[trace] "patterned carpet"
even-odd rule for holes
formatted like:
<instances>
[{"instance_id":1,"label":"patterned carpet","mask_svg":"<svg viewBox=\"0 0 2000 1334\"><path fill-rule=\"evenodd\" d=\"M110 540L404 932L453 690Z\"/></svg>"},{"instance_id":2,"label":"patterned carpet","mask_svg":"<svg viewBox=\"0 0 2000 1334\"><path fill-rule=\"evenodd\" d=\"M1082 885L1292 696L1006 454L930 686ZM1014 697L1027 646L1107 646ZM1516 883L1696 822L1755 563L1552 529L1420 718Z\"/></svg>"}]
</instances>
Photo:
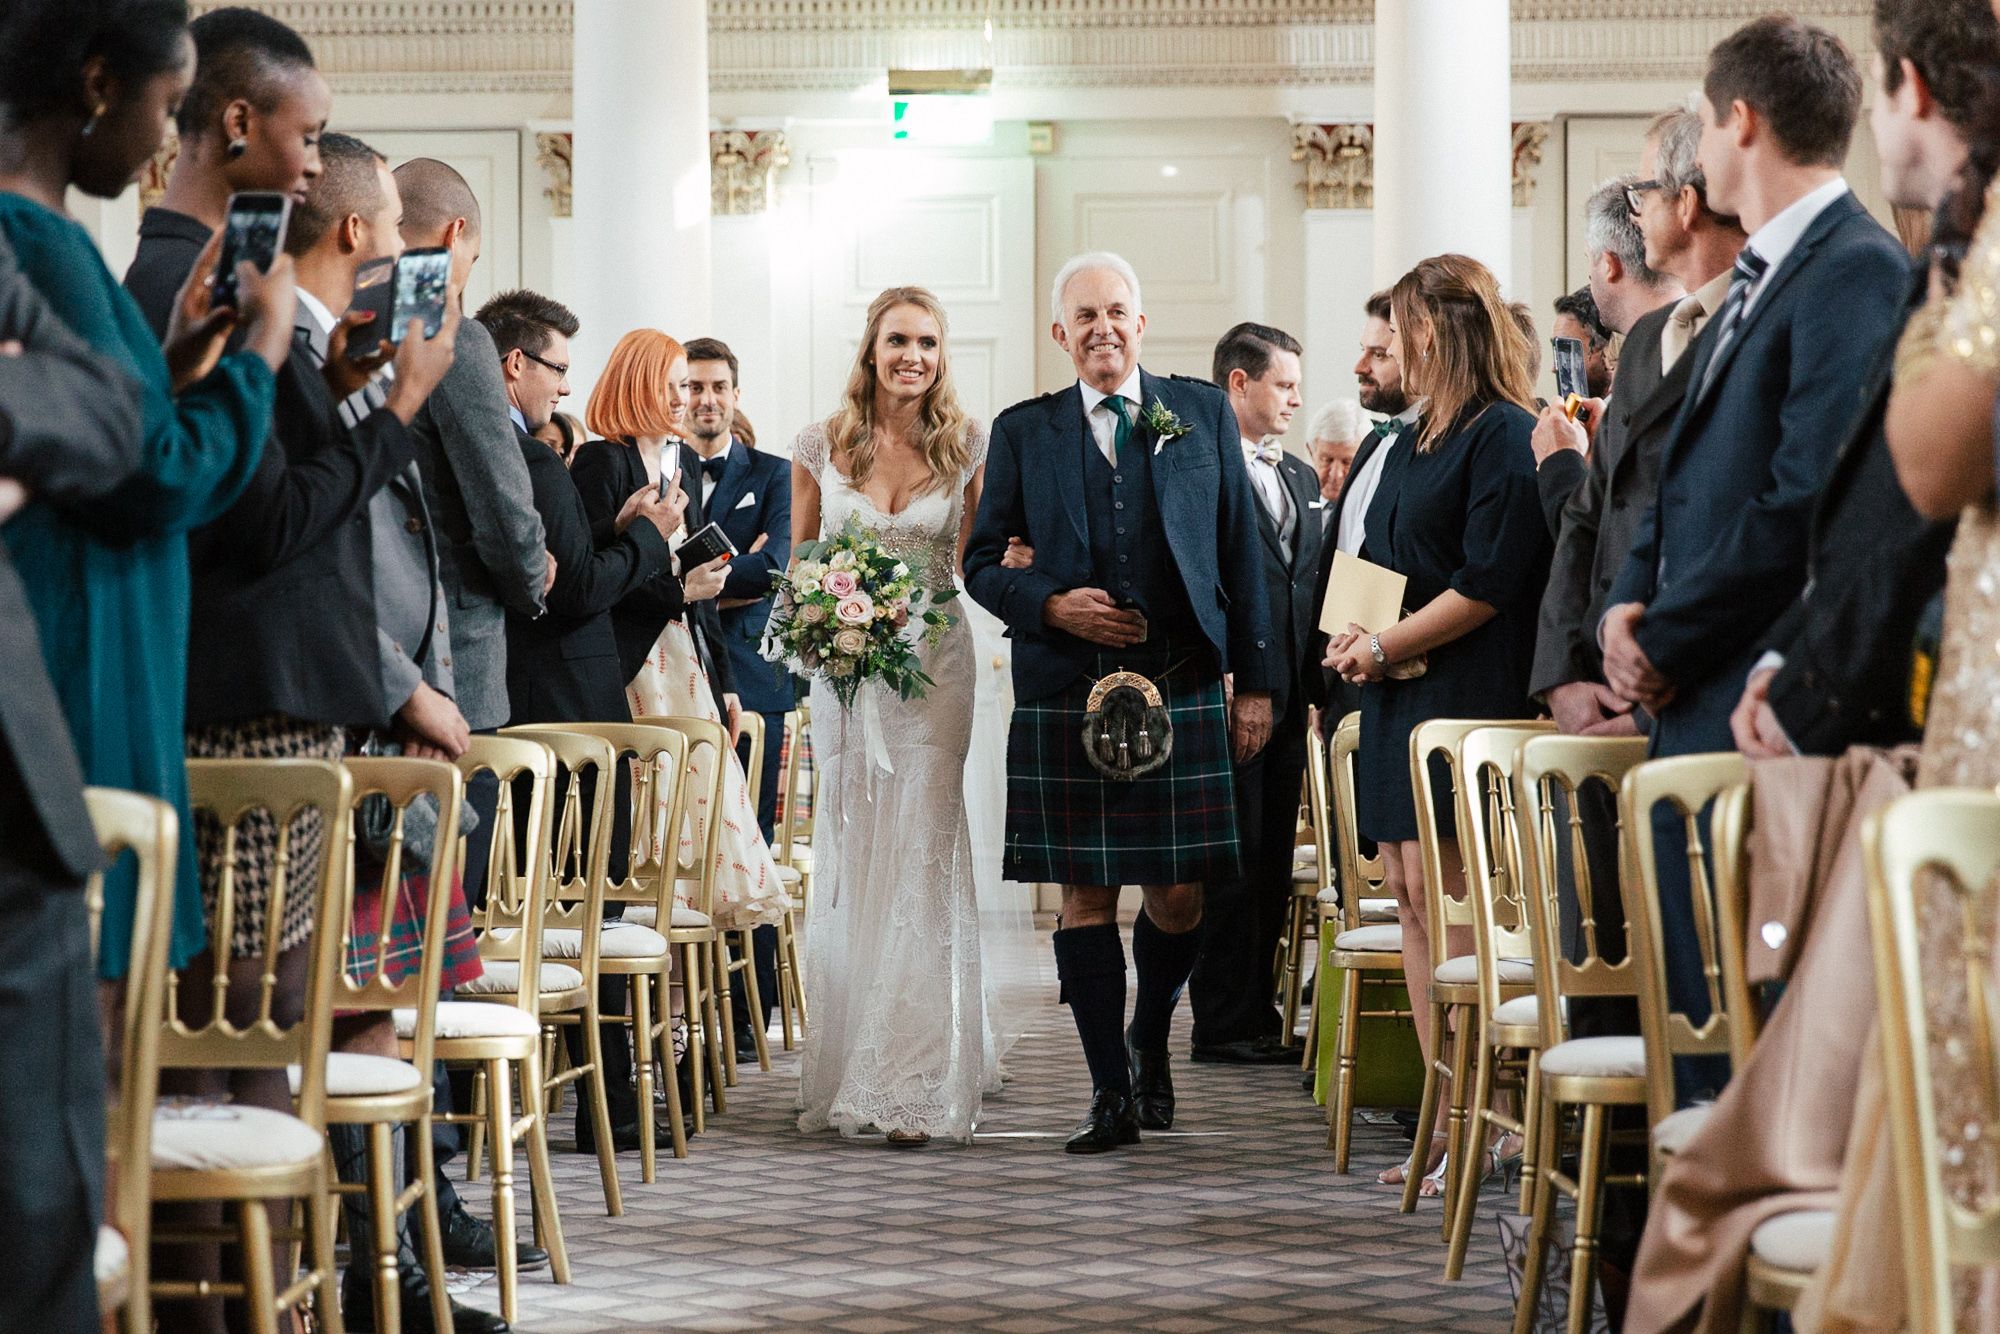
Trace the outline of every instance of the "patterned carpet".
<instances>
[{"instance_id":1,"label":"patterned carpet","mask_svg":"<svg viewBox=\"0 0 2000 1334\"><path fill-rule=\"evenodd\" d=\"M1511 1305L1492 1216L1503 1197L1488 1184L1465 1281L1444 1284L1435 1200L1407 1218L1373 1175L1404 1151L1394 1128L1359 1127L1353 1176L1333 1175L1323 1119L1291 1068L1175 1064L1180 1109L1175 1132L1148 1135L1143 1146L1089 1159L1064 1155L1059 1146L1088 1101L1087 1081L1069 1017L1046 993L1008 1063L1014 1080L989 1102L975 1144L908 1150L797 1133L791 1121L797 1058L775 1051L770 1074L749 1066L684 1163L663 1154L657 1185L639 1184L637 1154L623 1155L625 1216L606 1218L594 1160L558 1150L555 1169L575 1282L558 1288L545 1272L523 1277L520 1329L532 1334L576 1334L604 1330L839 1330L859 1334L955 1328L1034 1334L1115 1327L1192 1334L1216 1330L1504 1330ZM466 1303L498 1309L490 1276L458 1294ZM489 1199L478 1185L462 1191L477 1210ZM1175 1051L1186 1053L1185 1004Z\"/></svg>"}]
</instances>

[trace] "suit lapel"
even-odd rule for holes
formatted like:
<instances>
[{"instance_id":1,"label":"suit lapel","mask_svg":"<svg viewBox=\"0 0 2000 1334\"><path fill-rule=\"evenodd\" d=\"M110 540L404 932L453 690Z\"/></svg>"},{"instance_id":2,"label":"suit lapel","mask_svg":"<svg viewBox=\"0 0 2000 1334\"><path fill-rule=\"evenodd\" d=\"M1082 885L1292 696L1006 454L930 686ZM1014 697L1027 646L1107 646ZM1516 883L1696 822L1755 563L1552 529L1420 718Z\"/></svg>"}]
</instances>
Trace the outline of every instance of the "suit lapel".
<instances>
[{"instance_id":1,"label":"suit lapel","mask_svg":"<svg viewBox=\"0 0 2000 1334\"><path fill-rule=\"evenodd\" d=\"M1168 508L1167 483L1169 468L1173 466L1166 457L1170 450L1155 447L1161 443L1146 422L1145 407L1157 402L1171 412L1173 405L1168 400L1165 382L1141 370L1141 409L1127 442L1127 449L1142 449L1153 455L1150 461L1151 482L1158 509L1164 525ZM1239 449L1241 442L1231 442Z\"/></svg>"},{"instance_id":2,"label":"suit lapel","mask_svg":"<svg viewBox=\"0 0 2000 1334\"><path fill-rule=\"evenodd\" d=\"M1320 499L1317 474L1309 466L1287 453L1280 461L1279 472L1290 498L1294 515L1293 560L1295 567L1301 555L1308 549L1308 524L1318 526L1321 512L1311 510L1311 505Z\"/></svg>"},{"instance_id":3,"label":"suit lapel","mask_svg":"<svg viewBox=\"0 0 2000 1334\"><path fill-rule=\"evenodd\" d=\"M1339 525L1343 516L1345 506L1352 491L1351 483L1360 473L1371 457L1381 447L1382 439L1371 430L1358 450L1351 464L1339 495L1333 503L1332 512L1328 520L1329 540L1337 540Z\"/></svg>"},{"instance_id":4,"label":"suit lapel","mask_svg":"<svg viewBox=\"0 0 2000 1334\"><path fill-rule=\"evenodd\" d=\"M1685 350L1649 396L1636 407L1627 421L1625 436L1628 441L1674 415L1687 397L1697 348L1692 346Z\"/></svg>"},{"instance_id":5,"label":"suit lapel","mask_svg":"<svg viewBox=\"0 0 2000 1334\"><path fill-rule=\"evenodd\" d=\"M1057 490L1063 510L1087 559L1089 541L1083 480L1087 475L1087 456L1083 453L1096 447L1084 414L1081 387L1074 385L1050 401L1049 438L1057 444L1056 462L1068 461L1074 465L1074 471L1060 466L1045 471Z\"/></svg>"},{"instance_id":6,"label":"suit lapel","mask_svg":"<svg viewBox=\"0 0 2000 1334\"><path fill-rule=\"evenodd\" d=\"M721 477L716 481L710 498L708 514L717 521L729 514L746 493L751 476L752 470L747 448L732 439L725 457L725 464Z\"/></svg>"}]
</instances>

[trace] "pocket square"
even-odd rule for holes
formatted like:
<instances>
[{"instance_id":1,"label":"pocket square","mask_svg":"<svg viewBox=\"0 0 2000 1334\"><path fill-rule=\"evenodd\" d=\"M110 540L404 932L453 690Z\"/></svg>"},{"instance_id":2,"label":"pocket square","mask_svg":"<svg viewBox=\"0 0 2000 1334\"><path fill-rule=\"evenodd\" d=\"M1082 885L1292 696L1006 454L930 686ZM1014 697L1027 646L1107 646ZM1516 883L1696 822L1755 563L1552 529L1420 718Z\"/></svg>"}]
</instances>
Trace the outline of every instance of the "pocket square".
<instances>
[{"instance_id":1,"label":"pocket square","mask_svg":"<svg viewBox=\"0 0 2000 1334\"><path fill-rule=\"evenodd\" d=\"M756 500L754 492L747 492L732 509L739 510L753 506Z\"/></svg>"},{"instance_id":2,"label":"pocket square","mask_svg":"<svg viewBox=\"0 0 2000 1334\"><path fill-rule=\"evenodd\" d=\"M1324 498L1309 502L1308 508L1314 510L1320 510L1326 508L1328 503Z\"/></svg>"}]
</instances>

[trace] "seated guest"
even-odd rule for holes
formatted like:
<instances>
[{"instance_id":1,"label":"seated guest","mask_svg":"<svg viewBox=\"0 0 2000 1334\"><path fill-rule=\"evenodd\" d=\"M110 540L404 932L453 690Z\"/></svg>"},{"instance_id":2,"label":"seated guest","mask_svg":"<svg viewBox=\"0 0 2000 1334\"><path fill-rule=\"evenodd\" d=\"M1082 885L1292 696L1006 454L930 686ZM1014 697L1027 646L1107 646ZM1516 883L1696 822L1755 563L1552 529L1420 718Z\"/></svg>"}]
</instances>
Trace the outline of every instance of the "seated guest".
<instances>
[{"instance_id":1,"label":"seated guest","mask_svg":"<svg viewBox=\"0 0 2000 1334\"><path fill-rule=\"evenodd\" d=\"M1333 513L1331 503L1338 499L1362 442L1368 436L1370 424L1357 399L1343 398L1328 403L1313 418L1308 429L1307 450L1318 480L1320 497L1330 504L1321 513L1323 524L1329 524Z\"/></svg>"},{"instance_id":2,"label":"seated guest","mask_svg":"<svg viewBox=\"0 0 2000 1334\"><path fill-rule=\"evenodd\" d=\"M32 611L5 547L0 545L0 676L7 684L0 719L0 900L0 1030L10 1035L0 1067L0 1113L10 1130L0 1145L0 1212L16 1230L0 1257L0 1328L97 1329L98 1303L92 1263L104 1197L105 1071L84 882L101 863L75 746L45 664ZM31 496L58 509L86 509L132 474L142 449L136 384L93 353L56 319L0 242L0 345L0 414L0 524L14 517Z\"/></svg>"},{"instance_id":3,"label":"seated guest","mask_svg":"<svg viewBox=\"0 0 2000 1334\"><path fill-rule=\"evenodd\" d=\"M1417 724L1432 718L1514 719L1534 716L1527 689L1534 639L1534 610L1546 578L1550 542L1535 496L1526 338L1488 269L1463 255L1425 259L1393 287L1391 335L1406 392L1424 399L1423 416L1408 446L1395 449L1367 515L1362 557L1406 575L1409 616L1378 631L1352 625L1327 646L1325 665L1363 689L1357 780L1359 833L1380 846L1386 872L1384 887L1397 901L1407 976L1415 1013L1428 1014L1431 970L1428 911L1409 766L1409 739ZM1440 1168L1445 1144L1443 1135L1413 1149L1413 1162ZM1437 813L1442 833L1452 835L1449 804ZM1427 664L1421 676L1391 675L1421 660ZM1440 793L1451 792L1449 774L1434 772ZM1448 954L1469 953L1470 940L1455 943ZM1457 857L1447 852L1443 866L1457 868Z\"/></svg>"}]
</instances>

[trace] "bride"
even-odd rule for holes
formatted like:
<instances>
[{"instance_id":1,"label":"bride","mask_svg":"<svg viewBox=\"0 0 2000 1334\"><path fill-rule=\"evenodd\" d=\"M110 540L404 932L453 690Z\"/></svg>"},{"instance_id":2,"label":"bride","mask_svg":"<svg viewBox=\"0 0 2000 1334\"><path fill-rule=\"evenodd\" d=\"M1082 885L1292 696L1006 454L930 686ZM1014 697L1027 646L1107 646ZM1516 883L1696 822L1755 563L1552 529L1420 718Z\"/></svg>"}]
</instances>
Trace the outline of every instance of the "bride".
<instances>
[{"instance_id":1,"label":"bride","mask_svg":"<svg viewBox=\"0 0 2000 1334\"><path fill-rule=\"evenodd\" d=\"M803 1056L799 1124L804 1132L832 1127L848 1137L875 1128L896 1145L920 1145L933 1136L969 1141L985 1093L998 1088L999 1070L980 947L980 910L965 793L977 685L973 634L961 598L951 606L958 619L922 661L934 683L921 699L907 701L871 682L846 710L823 679L812 684L812 753L822 772L814 851L814 906L807 925L807 972L814 984L814 1029ZM950 378L944 309L925 289L899 286L874 299L840 408L828 420L806 427L793 446L793 547L855 523L906 561L935 590L951 589L983 481L986 434L959 406Z\"/></svg>"}]
</instances>

